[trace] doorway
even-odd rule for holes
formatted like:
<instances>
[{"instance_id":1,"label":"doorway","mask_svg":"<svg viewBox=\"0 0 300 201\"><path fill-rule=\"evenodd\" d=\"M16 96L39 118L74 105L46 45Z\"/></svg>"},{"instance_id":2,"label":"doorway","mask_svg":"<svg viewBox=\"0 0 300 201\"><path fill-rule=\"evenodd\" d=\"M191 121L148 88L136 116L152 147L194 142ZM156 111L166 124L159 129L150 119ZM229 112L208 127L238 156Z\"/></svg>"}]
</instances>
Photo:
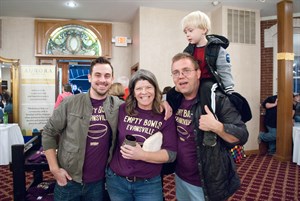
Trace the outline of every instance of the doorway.
<instances>
[{"instance_id":1,"label":"doorway","mask_svg":"<svg viewBox=\"0 0 300 201\"><path fill-rule=\"evenodd\" d=\"M90 86L90 84L88 80L88 75L89 73L91 60L58 60L57 64L58 72L57 78L58 82L57 81L58 85L57 90L58 94L62 92L61 87L64 84L68 83L72 85L73 92L74 94L81 93L85 93L89 90Z\"/></svg>"}]
</instances>

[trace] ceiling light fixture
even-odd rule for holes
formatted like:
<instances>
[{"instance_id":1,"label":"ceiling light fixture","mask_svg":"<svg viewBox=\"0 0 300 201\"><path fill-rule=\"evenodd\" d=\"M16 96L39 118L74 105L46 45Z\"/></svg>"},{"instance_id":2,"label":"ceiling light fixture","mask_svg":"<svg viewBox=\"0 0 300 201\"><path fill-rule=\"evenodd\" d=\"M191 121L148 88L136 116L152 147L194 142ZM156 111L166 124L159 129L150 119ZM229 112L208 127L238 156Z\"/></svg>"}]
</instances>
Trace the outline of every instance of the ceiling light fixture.
<instances>
[{"instance_id":1,"label":"ceiling light fixture","mask_svg":"<svg viewBox=\"0 0 300 201\"><path fill-rule=\"evenodd\" d=\"M217 0L215 0L211 3L215 6L217 6L220 2Z\"/></svg>"},{"instance_id":2,"label":"ceiling light fixture","mask_svg":"<svg viewBox=\"0 0 300 201\"><path fill-rule=\"evenodd\" d=\"M64 4L67 6L73 8L79 6L77 5L79 4L74 1L69 1Z\"/></svg>"}]
</instances>

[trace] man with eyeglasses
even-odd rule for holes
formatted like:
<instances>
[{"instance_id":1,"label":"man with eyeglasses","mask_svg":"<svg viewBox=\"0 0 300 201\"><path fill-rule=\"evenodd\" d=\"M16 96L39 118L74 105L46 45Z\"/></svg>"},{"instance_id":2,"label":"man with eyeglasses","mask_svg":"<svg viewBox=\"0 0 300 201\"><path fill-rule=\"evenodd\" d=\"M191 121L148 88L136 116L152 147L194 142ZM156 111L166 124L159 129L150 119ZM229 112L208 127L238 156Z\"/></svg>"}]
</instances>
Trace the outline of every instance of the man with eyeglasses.
<instances>
[{"instance_id":1,"label":"man with eyeglasses","mask_svg":"<svg viewBox=\"0 0 300 201\"><path fill-rule=\"evenodd\" d=\"M192 56L186 53L179 53L173 57L171 70L174 84L177 92L171 90L167 95L167 99L171 106L175 114L178 137L178 145L177 160L175 170L176 192L176 197L178 201L220 200L224 200L231 196L240 186L240 181L232 158L228 150L236 145L242 145L246 143L249 135L245 124L242 120L239 113L229 100L227 96L217 89L217 84L213 84L211 107L213 113L209 110L207 105L202 105L199 98L207 94L201 94L200 79L201 72L197 63ZM217 142L215 146L206 146L203 144L204 132L208 131L215 133L217 137Z\"/></svg>"}]
</instances>

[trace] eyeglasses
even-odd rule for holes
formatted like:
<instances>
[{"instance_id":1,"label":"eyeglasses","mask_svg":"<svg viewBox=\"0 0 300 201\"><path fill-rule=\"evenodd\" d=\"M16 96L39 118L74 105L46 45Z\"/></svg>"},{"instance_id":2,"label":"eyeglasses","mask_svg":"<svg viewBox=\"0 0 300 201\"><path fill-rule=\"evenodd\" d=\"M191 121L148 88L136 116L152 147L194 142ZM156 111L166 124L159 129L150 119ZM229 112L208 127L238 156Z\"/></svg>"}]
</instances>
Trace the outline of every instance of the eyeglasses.
<instances>
[{"instance_id":1,"label":"eyeglasses","mask_svg":"<svg viewBox=\"0 0 300 201\"><path fill-rule=\"evenodd\" d=\"M180 72L179 70L176 70L172 72L172 76L175 78L177 78L182 74L184 76L190 76L192 71L196 71L198 69L184 69Z\"/></svg>"}]
</instances>

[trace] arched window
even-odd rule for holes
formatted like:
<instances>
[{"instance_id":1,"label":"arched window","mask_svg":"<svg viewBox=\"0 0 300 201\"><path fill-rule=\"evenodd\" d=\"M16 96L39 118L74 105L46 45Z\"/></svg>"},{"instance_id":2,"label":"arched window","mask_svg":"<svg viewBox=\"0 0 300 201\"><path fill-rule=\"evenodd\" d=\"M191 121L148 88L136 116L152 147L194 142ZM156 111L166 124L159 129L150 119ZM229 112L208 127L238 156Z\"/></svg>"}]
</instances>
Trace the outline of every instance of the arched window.
<instances>
[{"instance_id":1,"label":"arched window","mask_svg":"<svg viewBox=\"0 0 300 201\"><path fill-rule=\"evenodd\" d=\"M73 20L35 20L35 55L39 61L36 63L52 63L53 59L65 58L88 59L92 59L96 58L100 56L104 56L111 59L111 50L112 28L112 23L89 22Z\"/></svg>"},{"instance_id":2,"label":"arched window","mask_svg":"<svg viewBox=\"0 0 300 201\"><path fill-rule=\"evenodd\" d=\"M60 27L55 30L51 33L46 46L46 55L79 55L98 56L102 55L101 45L96 35L92 31L85 27L80 25L67 25Z\"/></svg>"}]
</instances>

